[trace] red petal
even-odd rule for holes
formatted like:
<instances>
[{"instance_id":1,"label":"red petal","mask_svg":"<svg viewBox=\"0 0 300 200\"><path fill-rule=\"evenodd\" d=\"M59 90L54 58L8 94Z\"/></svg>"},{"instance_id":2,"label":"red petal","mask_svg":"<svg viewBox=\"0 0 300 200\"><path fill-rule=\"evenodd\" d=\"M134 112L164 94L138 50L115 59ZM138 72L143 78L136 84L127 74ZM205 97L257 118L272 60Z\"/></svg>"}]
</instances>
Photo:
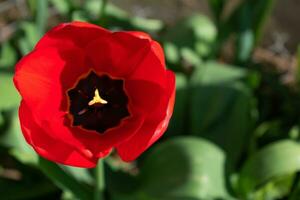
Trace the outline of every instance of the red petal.
<instances>
[{"instance_id":1,"label":"red petal","mask_svg":"<svg viewBox=\"0 0 300 200\"><path fill-rule=\"evenodd\" d=\"M160 85L160 87L165 88L167 84L166 81L166 70L164 62L164 60L162 60L163 54L157 53L159 52L158 48L159 44L153 41L151 43L151 47L148 51L148 52L140 62L135 68L135 69L130 75L128 78L130 80L142 80L152 82L158 85Z\"/></svg>"},{"instance_id":2,"label":"red petal","mask_svg":"<svg viewBox=\"0 0 300 200\"><path fill-rule=\"evenodd\" d=\"M86 49L88 58L90 62L90 64L98 74L105 73L109 74L111 76L121 78L126 78L144 58L147 54L150 48L150 42L147 40L142 40L124 32L115 32L106 37L99 38L88 45Z\"/></svg>"},{"instance_id":3,"label":"red petal","mask_svg":"<svg viewBox=\"0 0 300 200\"><path fill-rule=\"evenodd\" d=\"M62 131L68 131L72 133L75 137L88 147L91 152L97 157L102 157L102 152L118 145L122 142L126 141L139 130L142 125L144 121L144 116L136 113L131 113L131 116L126 118L121 121L121 124L116 127L107 130L104 134L100 134L95 131L90 131L84 130L78 127L66 126L70 128L63 128L67 127L58 123L53 123L50 121L48 122L53 124L52 127L47 127L52 130L56 130L58 135Z\"/></svg>"},{"instance_id":4,"label":"red petal","mask_svg":"<svg viewBox=\"0 0 300 200\"><path fill-rule=\"evenodd\" d=\"M148 115L155 111L157 107L160 103L161 102L165 92L163 88L162 88L158 85L148 81L140 80L126 80L124 84L124 87L126 92L129 99L129 109L138 112Z\"/></svg>"},{"instance_id":5,"label":"red petal","mask_svg":"<svg viewBox=\"0 0 300 200\"><path fill-rule=\"evenodd\" d=\"M68 61L64 60L66 55L53 48L40 48L25 56L17 65L14 80L15 84L19 91L24 101L36 118L36 122L40 127L44 128L44 124L49 120L52 120L54 124L56 120L63 120L62 115L64 116L68 108L67 101L67 97L65 90L75 83L75 79L85 70L83 67L73 67L76 66L80 66L84 59L79 53L73 52L74 58ZM75 146L79 149L85 149L85 146L69 132L61 132L58 130L51 132L45 130L44 132L54 139L62 141L72 146ZM62 74L69 71L70 75L65 78ZM61 53L64 57L63 59Z\"/></svg>"},{"instance_id":6,"label":"red petal","mask_svg":"<svg viewBox=\"0 0 300 200\"><path fill-rule=\"evenodd\" d=\"M118 153L122 159L122 160L127 161L131 161L135 159L142 153L162 136L166 129L172 114L174 105L175 97L175 77L173 73L169 71L167 71L168 86L168 90L164 100L162 101L160 106L156 110L156 111L147 117L144 124L136 134L126 142L121 143L117 148Z\"/></svg>"},{"instance_id":7,"label":"red petal","mask_svg":"<svg viewBox=\"0 0 300 200\"><path fill-rule=\"evenodd\" d=\"M148 35L137 32L115 32L108 36L100 38L90 43L87 47L87 53L90 63L98 74L106 73L114 77L123 78L133 80L143 80L152 82L165 88L166 73L164 56L163 51L159 44L151 39Z\"/></svg>"},{"instance_id":8,"label":"red petal","mask_svg":"<svg viewBox=\"0 0 300 200\"><path fill-rule=\"evenodd\" d=\"M110 34L111 33L107 30L98 26L84 22L75 22L77 21L70 23L64 23L59 25L55 27L45 34L37 44L36 49L38 48L51 46L55 46L60 49L70 46L68 45L80 47L84 47L97 38L100 37Z\"/></svg>"},{"instance_id":9,"label":"red petal","mask_svg":"<svg viewBox=\"0 0 300 200\"><path fill-rule=\"evenodd\" d=\"M64 96L64 90L65 91L74 85L79 76L88 71L89 69L84 67L84 56L79 49L74 48L69 51L63 51L59 52L56 48L42 48L35 50L23 58L16 66L14 82L21 95L30 107L35 107L41 104L48 104L49 108L53 103L60 103Z\"/></svg>"},{"instance_id":10,"label":"red petal","mask_svg":"<svg viewBox=\"0 0 300 200\"><path fill-rule=\"evenodd\" d=\"M24 101L22 101L19 111L19 115L21 124L22 131L25 137L27 142L34 148L36 152L45 158L58 163L79 167L83 167L88 168L95 167L97 162L97 158L93 157L87 157L77 151L77 149L72 147L67 144L48 136L43 129L38 126L35 121L32 115L31 111ZM106 154L110 152L108 152L102 152Z\"/></svg>"},{"instance_id":11,"label":"red petal","mask_svg":"<svg viewBox=\"0 0 300 200\"><path fill-rule=\"evenodd\" d=\"M131 34L132 35L141 39L148 39L151 43L151 47L156 56L158 57L163 67L164 65L165 67L165 61L164 52L162 48L159 43L153 40L152 40L151 36L143 32L133 31L128 31L127 33Z\"/></svg>"},{"instance_id":12,"label":"red petal","mask_svg":"<svg viewBox=\"0 0 300 200\"><path fill-rule=\"evenodd\" d=\"M147 39L151 41L152 39L150 35L146 33L138 31L129 31L125 32L128 33L132 35L141 39Z\"/></svg>"}]
</instances>

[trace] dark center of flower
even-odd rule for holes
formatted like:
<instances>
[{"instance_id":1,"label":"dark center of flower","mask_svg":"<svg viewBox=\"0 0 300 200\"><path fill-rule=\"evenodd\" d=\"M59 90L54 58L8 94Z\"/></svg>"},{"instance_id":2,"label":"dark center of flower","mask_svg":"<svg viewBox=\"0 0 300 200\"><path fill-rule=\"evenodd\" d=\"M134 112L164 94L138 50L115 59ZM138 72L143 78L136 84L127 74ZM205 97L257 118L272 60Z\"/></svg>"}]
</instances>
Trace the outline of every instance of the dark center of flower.
<instances>
[{"instance_id":1,"label":"dark center of flower","mask_svg":"<svg viewBox=\"0 0 300 200\"><path fill-rule=\"evenodd\" d=\"M94 72L90 72L86 77L82 78L74 88L69 90L68 94L70 102L69 112L72 116L73 120L73 126L80 126L85 129L90 130L94 130L100 133L102 133L108 129L114 127L118 125L122 119L129 115L128 108L127 110L128 99L125 92L123 88L123 80L113 79L106 75L99 76Z\"/></svg>"}]
</instances>

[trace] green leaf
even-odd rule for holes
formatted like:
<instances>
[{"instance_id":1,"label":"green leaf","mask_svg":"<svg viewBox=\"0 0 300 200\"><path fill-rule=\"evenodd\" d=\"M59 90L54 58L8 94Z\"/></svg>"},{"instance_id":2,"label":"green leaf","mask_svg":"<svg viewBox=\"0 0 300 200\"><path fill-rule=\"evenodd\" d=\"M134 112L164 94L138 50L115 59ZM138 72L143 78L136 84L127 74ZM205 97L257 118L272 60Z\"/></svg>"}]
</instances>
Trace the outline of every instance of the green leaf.
<instances>
[{"instance_id":1,"label":"green leaf","mask_svg":"<svg viewBox=\"0 0 300 200\"><path fill-rule=\"evenodd\" d=\"M187 119L185 118L186 114L188 99L187 100L188 94L188 84L186 76L182 74L177 73L176 76L176 98L174 110L170 123L168 127L166 135L178 135L183 133L185 129L185 127L187 123Z\"/></svg>"},{"instance_id":2,"label":"green leaf","mask_svg":"<svg viewBox=\"0 0 300 200\"><path fill-rule=\"evenodd\" d=\"M22 55L25 55L31 51L34 47L37 42L41 36L37 27L35 23L25 21L20 23L20 29L22 33L23 31L23 37L19 38L18 43L19 47L21 51Z\"/></svg>"},{"instance_id":3,"label":"green leaf","mask_svg":"<svg viewBox=\"0 0 300 200\"><path fill-rule=\"evenodd\" d=\"M30 45L27 39L26 41L26 38L22 37L23 38L19 38L17 42L18 44L19 50L20 48L21 53L23 56L29 53L32 49L31 43Z\"/></svg>"},{"instance_id":4,"label":"green leaf","mask_svg":"<svg viewBox=\"0 0 300 200\"><path fill-rule=\"evenodd\" d=\"M0 72L0 110L12 108L16 106L20 103L20 97L13 83L13 76L12 74L4 73Z\"/></svg>"},{"instance_id":5,"label":"green leaf","mask_svg":"<svg viewBox=\"0 0 300 200\"><path fill-rule=\"evenodd\" d=\"M76 10L72 12L72 17L71 17L73 21L83 21L87 22L88 20L88 16L87 18L86 13L80 10Z\"/></svg>"},{"instance_id":6,"label":"green leaf","mask_svg":"<svg viewBox=\"0 0 300 200\"><path fill-rule=\"evenodd\" d=\"M135 195L134 193L137 189L139 185L138 184L137 179L135 176L131 175L127 172L120 170L113 169L110 165L109 167L105 168L105 173L106 187L112 199L117 199L115 200L124 199L133 200Z\"/></svg>"},{"instance_id":7,"label":"green leaf","mask_svg":"<svg viewBox=\"0 0 300 200\"><path fill-rule=\"evenodd\" d=\"M180 56L178 48L176 45L170 42L164 42L164 49L167 62L168 62L174 65L175 64L179 62L180 58Z\"/></svg>"},{"instance_id":8,"label":"green leaf","mask_svg":"<svg viewBox=\"0 0 300 200\"><path fill-rule=\"evenodd\" d=\"M37 154L36 154L30 146L26 142L21 131L18 114L18 110L16 109L11 110L13 111L9 111L5 112L5 120L7 121L8 125L8 126L4 133L1 137L0 139L1 141L1 145L3 145L9 148L10 148L10 153L17 159L21 162L25 164L29 164L33 165L37 164L38 158Z\"/></svg>"},{"instance_id":9,"label":"green leaf","mask_svg":"<svg viewBox=\"0 0 300 200\"><path fill-rule=\"evenodd\" d=\"M287 175L279 177L274 178L274 179L258 189L255 193L251 194L251 199L259 200L272 199L279 199L284 197L290 193L290 188L292 187L294 179L294 174L290 174L292 175Z\"/></svg>"},{"instance_id":10,"label":"green leaf","mask_svg":"<svg viewBox=\"0 0 300 200\"><path fill-rule=\"evenodd\" d=\"M17 58L17 54L16 52L9 42L5 41L1 46L0 57L0 69L3 68L13 68L13 67L16 62Z\"/></svg>"},{"instance_id":11,"label":"green leaf","mask_svg":"<svg viewBox=\"0 0 300 200\"><path fill-rule=\"evenodd\" d=\"M39 166L46 176L47 176L60 188L71 192L78 198L83 200L88 199L92 199L93 196L92 191L90 188L80 182L68 173L66 172L56 164L50 161L44 159L40 157L39 162Z\"/></svg>"},{"instance_id":12,"label":"green leaf","mask_svg":"<svg viewBox=\"0 0 300 200\"><path fill-rule=\"evenodd\" d=\"M84 10L90 15L95 18L99 17L100 8L101 8L102 1L99 2L98 0L88 0L90 1L85 1L84 6ZM106 8L106 15L109 17L113 17L126 19L130 17L129 16L128 13L121 9L109 2L108 1Z\"/></svg>"},{"instance_id":13,"label":"green leaf","mask_svg":"<svg viewBox=\"0 0 300 200\"><path fill-rule=\"evenodd\" d=\"M27 5L28 3L29 10L32 12L30 13L34 13L36 11L37 7L37 1L35 0L28 0Z\"/></svg>"},{"instance_id":14,"label":"green leaf","mask_svg":"<svg viewBox=\"0 0 300 200\"><path fill-rule=\"evenodd\" d=\"M238 9L239 9L238 16L238 25L236 47L236 51L235 53L236 57L236 61L239 63L243 63L249 60L251 56L252 51L254 47L254 33L252 29L252 17L253 13L252 7L252 3L248 2L244 2Z\"/></svg>"},{"instance_id":15,"label":"green leaf","mask_svg":"<svg viewBox=\"0 0 300 200\"><path fill-rule=\"evenodd\" d=\"M193 65L194 66L198 65L202 63L202 59L199 57L197 53L192 50L188 48L181 48L181 51L180 52L183 59L187 62Z\"/></svg>"},{"instance_id":16,"label":"green leaf","mask_svg":"<svg viewBox=\"0 0 300 200\"><path fill-rule=\"evenodd\" d=\"M300 170L300 144L294 141L290 140L283 140L269 145L258 152L248 159L244 165L241 171L239 181L239 191L241 195L245 198L254 191L260 186L269 182L275 180L279 177L287 175L292 174Z\"/></svg>"},{"instance_id":17,"label":"green leaf","mask_svg":"<svg viewBox=\"0 0 300 200\"><path fill-rule=\"evenodd\" d=\"M298 200L298 198L300 195L300 180L299 178L297 182L296 182L294 190L293 190L289 196L289 198L287 199L292 200Z\"/></svg>"},{"instance_id":18,"label":"green leaf","mask_svg":"<svg viewBox=\"0 0 300 200\"><path fill-rule=\"evenodd\" d=\"M246 143L250 137L250 129L253 123L252 114L252 96L251 92L241 80L246 77L246 71L240 68L236 68L213 62L210 62L199 66L191 77L190 96L190 103L189 114L190 126L190 133L207 139L218 145L226 151L229 161L235 163L244 149Z\"/></svg>"},{"instance_id":19,"label":"green leaf","mask_svg":"<svg viewBox=\"0 0 300 200\"><path fill-rule=\"evenodd\" d=\"M297 48L296 58L297 64L296 73L296 77L298 85L300 84L300 43Z\"/></svg>"},{"instance_id":20,"label":"green leaf","mask_svg":"<svg viewBox=\"0 0 300 200\"><path fill-rule=\"evenodd\" d=\"M191 78L192 83L198 85L196 84L213 85L221 85L225 83L229 83L236 82L245 78L247 74L247 71L243 69L237 67L219 63L217 62L212 61L205 63L202 65L198 66L197 70L196 70Z\"/></svg>"},{"instance_id":21,"label":"green leaf","mask_svg":"<svg viewBox=\"0 0 300 200\"><path fill-rule=\"evenodd\" d=\"M140 186L139 199L205 199L220 198L224 199L229 198L225 185L225 170L224 166L225 162L225 156L222 150L208 141L193 137L179 137L167 141L155 147L146 158L141 168L140 177Z\"/></svg>"},{"instance_id":22,"label":"green leaf","mask_svg":"<svg viewBox=\"0 0 300 200\"><path fill-rule=\"evenodd\" d=\"M250 59L254 46L254 36L253 32L249 29L246 30L240 33L239 34L237 44L238 42L237 49L237 54L236 52L237 59L236 57L237 61L242 63L247 61Z\"/></svg>"},{"instance_id":23,"label":"green leaf","mask_svg":"<svg viewBox=\"0 0 300 200\"><path fill-rule=\"evenodd\" d=\"M223 11L225 4L226 0L209 0L208 3L210 7L210 8L212 11L217 22L218 21L219 21L223 12Z\"/></svg>"},{"instance_id":24,"label":"green leaf","mask_svg":"<svg viewBox=\"0 0 300 200\"><path fill-rule=\"evenodd\" d=\"M262 1L260 0L256 0L254 4L253 2L252 4L254 8L251 9L254 11L253 29L255 37L255 43L257 44L259 41L261 37L263 32L263 28L274 7L276 0L266 0Z\"/></svg>"},{"instance_id":25,"label":"green leaf","mask_svg":"<svg viewBox=\"0 0 300 200\"><path fill-rule=\"evenodd\" d=\"M88 170L89 169L83 168L74 167L63 165L59 165L65 172L69 174L78 181L81 182L91 185L92 185L94 181L92 176Z\"/></svg>"},{"instance_id":26,"label":"green leaf","mask_svg":"<svg viewBox=\"0 0 300 200\"><path fill-rule=\"evenodd\" d=\"M41 38L44 34L46 31L48 20L48 0L39 0L41 1L37 1L37 6L36 23L36 27L38 34L39 37L37 39Z\"/></svg>"},{"instance_id":27,"label":"green leaf","mask_svg":"<svg viewBox=\"0 0 300 200\"><path fill-rule=\"evenodd\" d=\"M50 0L50 1L58 11L59 13L63 15L67 15L69 12L71 8L71 6L68 2L68 0Z\"/></svg>"},{"instance_id":28,"label":"green leaf","mask_svg":"<svg viewBox=\"0 0 300 200\"><path fill-rule=\"evenodd\" d=\"M207 17L202 15L194 15L187 19L187 21L185 22L188 27L192 28L197 39L197 40L208 43L211 43L215 41L217 32L216 28L212 21Z\"/></svg>"},{"instance_id":29,"label":"green leaf","mask_svg":"<svg viewBox=\"0 0 300 200\"><path fill-rule=\"evenodd\" d=\"M164 25L162 21L155 19L149 19L138 17L133 17L135 18L131 18L130 22L132 25L134 27L139 30L144 30L148 32L156 32L161 31Z\"/></svg>"},{"instance_id":30,"label":"green leaf","mask_svg":"<svg viewBox=\"0 0 300 200\"><path fill-rule=\"evenodd\" d=\"M52 184L48 182L42 181L35 181L34 183L28 184L28 179L26 183L26 181L15 181L9 180L2 178L0 178L0 182L1 188L0 186L1 199L13 200L17 200L38 199L43 199L47 196L51 195L51 194L59 192L57 187L56 187Z\"/></svg>"},{"instance_id":31,"label":"green leaf","mask_svg":"<svg viewBox=\"0 0 300 200\"><path fill-rule=\"evenodd\" d=\"M173 43L178 49L182 48L186 48L191 49L196 52L197 52L198 56L205 57L209 55L213 49L214 43L216 39L217 31L215 26L210 19L205 16L201 15L193 15L176 24L175 26L168 29L163 37L165 42Z\"/></svg>"},{"instance_id":32,"label":"green leaf","mask_svg":"<svg viewBox=\"0 0 300 200\"><path fill-rule=\"evenodd\" d=\"M300 44L299 44L297 49L297 53L296 58L297 56L296 60L297 58L298 67L300 70Z\"/></svg>"}]
</instances>

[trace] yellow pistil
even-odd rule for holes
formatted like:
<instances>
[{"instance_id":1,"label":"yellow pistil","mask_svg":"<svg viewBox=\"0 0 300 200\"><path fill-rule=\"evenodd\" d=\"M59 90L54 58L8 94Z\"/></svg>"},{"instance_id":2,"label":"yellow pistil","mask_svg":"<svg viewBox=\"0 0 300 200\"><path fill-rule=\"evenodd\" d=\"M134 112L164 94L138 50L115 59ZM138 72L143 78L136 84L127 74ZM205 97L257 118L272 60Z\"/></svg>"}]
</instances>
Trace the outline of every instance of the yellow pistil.
<instances>
[{"instance_id":1,"label":"yellow pistil","mask_svg":"<svg viewBox=\"0 0 300 200\"><path fill-rule=\"evenodd\" d=\"M99 92L97 88L95 91L95 94L93 98L88 104L90 106L97 104L107 104L108 102L106 100L102 99L100 95L99 96Z\"/></svg>"}]
</instances>

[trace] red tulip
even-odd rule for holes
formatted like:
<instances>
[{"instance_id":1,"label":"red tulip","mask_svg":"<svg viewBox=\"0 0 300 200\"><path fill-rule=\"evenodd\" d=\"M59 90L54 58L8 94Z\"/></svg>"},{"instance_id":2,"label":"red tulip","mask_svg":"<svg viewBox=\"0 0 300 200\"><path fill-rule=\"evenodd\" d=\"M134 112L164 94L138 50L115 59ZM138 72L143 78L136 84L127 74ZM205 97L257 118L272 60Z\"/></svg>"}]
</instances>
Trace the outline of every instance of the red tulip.
<instances>
[{"instance_id":1,"label":"red tulip","mask_svg":"<svg viewBox=\"0 0 300 200\"><path fill-rule=\"evenodd\" d=\"M19 110L19 114L22 131L26 140L38 154L47 159L67 165L90 168L95 166L98 159L107 156L114 147L123 161L131 161L135 159L150 146L161 137L167 127L173 111L175 88L175 78L173 73L165 68L164 54L161 46L148 35L140 32L112 32L92 24L81 22L73 22L59 25L46 33L38 43L33 51L21 59L17 65L14 80L15 85L23 98Z\"/></svg>"}]
</instances>

